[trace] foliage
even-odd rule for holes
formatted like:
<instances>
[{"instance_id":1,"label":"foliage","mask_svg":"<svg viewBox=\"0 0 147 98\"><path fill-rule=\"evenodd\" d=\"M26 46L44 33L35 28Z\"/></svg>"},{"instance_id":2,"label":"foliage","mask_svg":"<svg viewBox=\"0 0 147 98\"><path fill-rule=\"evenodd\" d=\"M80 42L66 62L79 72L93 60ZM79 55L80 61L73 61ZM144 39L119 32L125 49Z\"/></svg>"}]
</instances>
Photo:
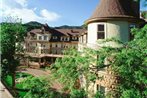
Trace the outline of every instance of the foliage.
<instances>
[{"instance_id":1,"label":"foliage","mask_svg":"<svg viewBox=\"0 0 147 98\"><path fill-rule=\"evenodd\" d=\"M65 56L61 59L58 59L53 66L52 69L55 77L67 88L71 95L73 90L78 90L82 87L80 86L75 86L81 75L84 75L86 79L86 83L85 85L87 89L89 82L95 82L96 79L100 79L102 78L98 77L97 71L101 70L102 68L109 67L112 69L114 75L120 76L119 77L119 83L115 86L117 86L117 91L116 89L115 93L118 93L121 98L127 98L125 97L132 98L145 98L147 95L147 66L147 24L144 28L140 29L133 29L132 31L134 35L134 40L131 41L122 45L122 47L116 48L108 47L104 47L97 49L87 49L89 48L84 49L82 53L78 51L71 49L70 50L65 52ZM97 93L97 98L98 98L99 95ZM103 41L106 42L108 41Z\"/></svg>"},{"instance_id":2,"label":"foliage","mask_svg":"<svg viewBox=\"0 0 147 98\"><path fill-rule=\"evenodd\" d=\"M142 11L141 14L141 16L145 19L147 19L147 11Z\"/></svg>"},{"instance_id":3,"label":"foliage","mask_svg":"<svg viewBox=\"0 0 147 98\"><path fill-rule=\"evenodd\" d=\"M8 87L12 87L12 76L11 75L7 75L4 79L4 81L7 85ZM33 76L31 75L26 73L22 73L18 72L17 74L16 72L16 79L30 77L28 76ZM18 86L16 83L16 87L19 87L21 86Z\"/></svg>"},{"instance_id":4,"label":"foliage","mask_svg":"<svg viewBox=\"0 0 147 98\"><path fill-rule=\"evenodd\" d=\"M71 93L71 94L70 98L86 98L87 95L84 89L80 89L78 90L74 89Z\"/></svg>"},{"instance_id":5,"label":"foliage","mask_svg":"<svg viewBox=\"0 0 147 98\"><path fill-rule=\"evenodd\" d=\"M23 97L26 98L47 98L48 94L48 93L50 86L49 82L44 78L32 77L30 77L24 81L23 82L23 89L29 89L29 92Z\"/></svg>"},{"instance_id":6,"label":"foliage","mask_svg":"<svg viewBox=\"0 0 147 98\"><path fill-rule=\"evenodd\" d=\"M147 73L147 40L147 24L144 28L140 29L135 29L132 31L135 36L134 40L128 43L128 45L123 48L116 56L115 58L115 62L111 64L113 65L112 66L116 72L120 75L121 81L119 85L120 85L120 90L122 95L120 96L124 96L124 92L126 96L127 93L129 97L130 96L138 96L138 98L145 98L146 94L144 93L147 92Z\"/></svg>"},{"instance_id":7,"label":"foliage","mask_svg":"<svg viewBox=\"0 0 147 98\"><path fill-rule=\"evenodd\" d=\"M18 89L23 89L23 83L19 82L21 83L17 83L16 85L17 91L19 96L22 97L26 95L27 91L24 90L22 91ZM12 87L12 76L10 75L8 75L3 79L5 83L8 87ZM24 79L30 76L32 76L32 75L25 73L18 72L17 74L16 72L16 79L24 78Z\"/></svg>"},{"instance_id":8,"label":"foliage","mask_svg":"<svg viewBox=\"0 0 147 98\"><path fill-rule=\"evenodd\" d=\"M104 94L103 96L100 92L97 91L96 95L95 93L95 98L104 98Z\"/></svg>"},{"instance_id":9,"label":"foliage","mask_svg":"<svg viewBox=\"0 0 147 98\"><path fill-rule=\"evenodd\" d=\"M28 89L29 91L27 93L23 98L66 98L67 96L61 93L56 91L56 90L51 88L51 84L49 80L47 78L43 77L31 77L27 78L24 82L23 80L23 89Z\"/></svg>"},{"instance_id":10,"label":"foliage","mask_svg":"<svg viewBox=\"0 0 147 98\"><path fill-rule=\"evenodd\" d=\"M70 51L67 51L63 54L65 54L64 58L60 59L57 59L57 60L53 66L52 65L53 75L58 78L61 83L64 84L65 88L67 88L71 90L74 89L79 88L75 86L77 85L75 84L78 84L79 76L83 73L85 72L85 74L87 70L88 72L89 60L90 58L88 56L82 57L80 52L79 52L74 49L70 49ZM88 63L85 63L86 62Z\"/></svg>"},{"instance_id":11,"label":"foliage","mask_svg":"<svg viewBox=\"0 0 147 98\"><path fill-rule=\"evenodd\" d=\"M32 22L29 22L25 24L23 24L24 28L25 26L28 32L32 30L33 29L39 29L44 25L40 23L35 21L30 21Z\"/></svg>"},{"instance_id":12,"label":"foliage","mask_svg":"<svg viewBox=\"0 0 147 98\"><path fill-rule=\"evenodd\" d=\"M1 28L0 32L1 36L1 40L0 38L1 44L1 61L2 67L1 65L2 69L2 78L3 78L7 75L5 74L9 74L13 76L12 80L13 82L13 88L15 85L15 72L16 68L19 64L19 58L15 57L17 51L18 52L22 51L21 44L21 43L24 39L24 35L25 29L22 25L19 19L16 19L16 20L10 17L8 21L4 23L2 23L0 24ZM17 42L17 46L16 44Z\"/></svg>"}]
</instances>

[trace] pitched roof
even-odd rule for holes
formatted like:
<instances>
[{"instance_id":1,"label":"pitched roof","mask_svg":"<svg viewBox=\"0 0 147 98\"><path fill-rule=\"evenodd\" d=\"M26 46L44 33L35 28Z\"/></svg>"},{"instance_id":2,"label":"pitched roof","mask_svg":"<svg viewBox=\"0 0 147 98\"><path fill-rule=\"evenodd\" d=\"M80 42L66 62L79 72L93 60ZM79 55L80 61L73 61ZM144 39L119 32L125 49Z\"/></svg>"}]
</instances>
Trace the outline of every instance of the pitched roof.
<instances>
[{"instance_id":1,"label":"pitched roof","mask_svg":"<svg viewBox=\"0 0 147 98\"><path fill-rule=\"evenodd\" d=\"M51 36L78 36L82 33L86 32L86 29L55 29L50 27L46 24L44 25L43 25L41 29L34 29L29 32L31 33L36 34L40 34L49 33L53 35ZM47 32L44 32L45 31Z\"/></svg>"},{"instance_id":2,"label":"pitched roof","mask_svg":"<svg viewBox=\"0 0 147 98\"><path fill-rule=\"evenodd\" d=\"M97 21L105 21L111 19L111 20L115 18L115 19L119 18L117 19L130 19L139 20L139 2L138 2L131 0L101 0L99 4L96 8L96 9L93 14L86 22L86 24Z\"/></svg>"},{"instance_id":3,"label":"pitched roof","mask_svg":"<svg viewBox=\"0 0 147 98\"><path fill-rule=\"evenodd\" d=\"M86 31L85 29L55 29L58 31L66 35L67 36L71 35L72 36L77 36L82 33Z\"/></svg>"}]
</instances>

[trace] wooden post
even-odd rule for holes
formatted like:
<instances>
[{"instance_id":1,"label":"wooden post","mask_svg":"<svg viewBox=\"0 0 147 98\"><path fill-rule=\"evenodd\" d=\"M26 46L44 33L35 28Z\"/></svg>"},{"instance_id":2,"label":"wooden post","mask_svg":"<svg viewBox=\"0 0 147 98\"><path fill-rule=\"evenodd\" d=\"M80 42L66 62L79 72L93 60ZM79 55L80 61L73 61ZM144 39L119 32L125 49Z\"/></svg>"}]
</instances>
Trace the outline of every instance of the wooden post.
<instances>
[{"instance_id":1,"label":"wooden post","mask_svg":"<svg viewBox=\"0 0 147 98\"><path fill-rule=\"evenodd\" d=\"M39 69L41 66L41 58L39 58Z\"/></svg>"},{"instance_id":2,"label":"wooden post","mask_svg":"<svg viewBox=\"0 0 147 98\"><path fill-rule=\"evenodd\" d=\"M45 57L43 59L44 65L45 67L46 62L46 58Z\"/></svg>"}]
</instances>

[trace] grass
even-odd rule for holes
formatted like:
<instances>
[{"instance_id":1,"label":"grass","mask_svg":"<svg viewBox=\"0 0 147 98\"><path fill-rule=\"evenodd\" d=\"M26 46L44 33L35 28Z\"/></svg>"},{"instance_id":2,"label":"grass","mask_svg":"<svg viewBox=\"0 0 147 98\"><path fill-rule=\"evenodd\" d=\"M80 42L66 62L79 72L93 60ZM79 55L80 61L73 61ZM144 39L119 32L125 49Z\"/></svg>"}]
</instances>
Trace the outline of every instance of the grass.
<instances>
[{"instance_id":1,"label":"grass","mask_svg":"<svg viewBox=\"0 0 147 98\"><path fill-rule=\"evenodd\" d=\"M8 87L12 87L12 76L9 75L8 74L4 80ZM16 73L16 79L23 78L27 77L32 76L32 75L25 73L20 72ZM26 95L27 92L23 91L18 91L19 95L21 98ZM16 86L16 88L21 89L23 89L23 84L21 83L17 83Z\"/></svg>"}]
</instances>

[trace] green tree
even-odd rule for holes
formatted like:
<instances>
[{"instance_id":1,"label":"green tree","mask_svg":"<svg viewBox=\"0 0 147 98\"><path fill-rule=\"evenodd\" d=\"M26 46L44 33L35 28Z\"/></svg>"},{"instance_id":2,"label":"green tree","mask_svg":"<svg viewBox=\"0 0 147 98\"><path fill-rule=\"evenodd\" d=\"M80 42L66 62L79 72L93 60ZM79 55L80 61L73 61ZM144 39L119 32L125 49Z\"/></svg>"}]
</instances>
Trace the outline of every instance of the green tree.
<instances>
[{"instance_id":1,"label":"green tree","mask_svg":"<svg viewBox=\"0 0 147 98\"><path fill-rule=\"evenodd\" d=\"M90 58L90 56L88 55L87 56L81 56L81 53L74 49L69 49L69 50L64 52L64 58L61 59L61 58L60 59L57 59L57 61L55 63L52 67L51 69L52 69L52 72L53 72L53 77L55 77L60 83L64 85L64 91L70 91L71 96L74 96L73 98L76 98L75 96L77 95L77 98L81 98L81 97L78 97L78 95L80 96L79 94L76 94L76 93L81 93L81 95L84 95L85 97L86 93L84 94L84 92L83 91L82 88L80 88L80 80L79 77L83 74L86 76L90 75L88 73L89 72L89 69L88 68L89 68L89 64L90 64L89 61L93 58ZM88 54L88 52L87 53ZM75 95L74 95L75 94Z\"/></svg>"},{"instance_id":2,"label":"green tree","mask_svg":"<svg viewBox=\"0 0 147 98\"><path fill-rule=\"evenodd\" d=\"M133 29L132 31L135 39L127 43L123 44L123 46L119 48L106 47L102 47L98 49L89 49L87 48L81 53L75 50L72 50L66 51L64 55L65 55L62 59L58 59L55 63L52 68L54 75L59 81L61 83L65 86L72 96L73 92L76 92L73 90L78 90L82 87L76 86L78 82L80 75L84 75L86 79L86 87L88 87L90 81L91 82L95 82L96 79L101 79L97 74L98 71L105 67L111 67L112 70L115 75L119 76L119 83L116 85L117 87L116 91L111 93L116 93L121 98L146 98L147 94L147 43L147 25L140 29ZM113 41L111 40L107 40L102 43L102 44L109 41ZM105 64L106 59L110 63L106 64ZM98 97L99 93L95 96Z\"/></svg>"},{"instance_id":3,"label":"green tree","mask_svg":"<svg viewBox=\"0 0 147 98\"><path fill-rule=\"evenodd\" d=\"M144 28L140 29L135 29L132 31L135 36L134 40L130 42L119 52L118 53L115 58L115 62L111 64L114 69L114 71L116 71L120 77L122 81L121 82L119 85L120 85L121 97L124 98L126 97L123 97L127 95L131 98L133 95L134 97L132 98L145 98L147 95L147 75L147 39L147 24Z\"/></svg>"},{"instance_id":4,"label":"green tree","mask_svg":"<svg viewBox=\"0 0 147 98\"><path fill-rule=\"evenodd\" d=\"M48 98L48 96L50 96L49 92L50 94L49 89L50 91L50 85L49 81L46 80L48 79L41 77L30 77L28 78L27 79L23 81L23 88L25 89L29 89L28 93L23 97L26 98Z\"/></svg>"},{"instance_id":5,"label":"green tree","mask_svg":"<svg viewBox=\"0 0 147 98\"><path fill-rule=\"evenodd\" d=\"M4 78L7 74L10 74L12 77L12 86L14 90L15 87L15 73L16 69L19 64L19 59L16 55L16 52L18 52L22 51L21 44L21 43L24 39L25 29L22 25L19 19L17 19L9 18L9 20L5 22L0 24L1 29L0 31L1 37L0 42L1 40L1 64L2 76L0 77Z\"/></svg>"},{"instance_id":6,"label":"green tree","mask_svg":"<svg viewBox=\"0 0 147 98\"><path fill-rule=\"evenodd\" d=\"M27 79L23 81L23 88L29 90L25 96L23 97L26 98L69 98L69 97L65 95L60 92L58 92L50 86L53 84L50 82L50 78L46 77L31 77L27 78Z\"/></svg>"}]
</instances>

